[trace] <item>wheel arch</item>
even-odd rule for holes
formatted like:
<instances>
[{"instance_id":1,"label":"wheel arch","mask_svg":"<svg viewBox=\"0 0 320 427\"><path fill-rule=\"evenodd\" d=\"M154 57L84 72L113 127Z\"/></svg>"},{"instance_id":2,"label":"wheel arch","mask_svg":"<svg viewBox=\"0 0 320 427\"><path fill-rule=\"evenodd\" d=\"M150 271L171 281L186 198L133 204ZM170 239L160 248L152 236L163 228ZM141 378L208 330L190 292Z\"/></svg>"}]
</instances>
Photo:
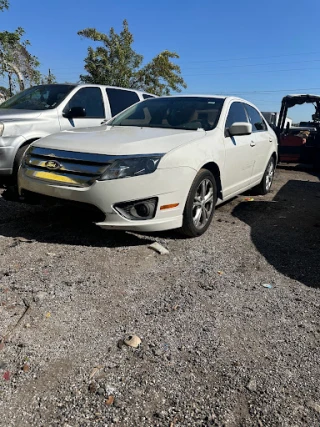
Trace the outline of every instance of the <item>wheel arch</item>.
<instances>
[{"instance_id":1,"label":"wheel arch","mask_svg":"<svg viewBox=\"0 0 320 427\"><path fill-rule=\"evenodd\" d=\"M213 175L215 177L217 189L217 195L219 199L223 200L222 185L221 180L220 169L218 165L214 162L209 162L205 164L199 169L206 169L210 171Z\"/></svg>"}]
</instances>

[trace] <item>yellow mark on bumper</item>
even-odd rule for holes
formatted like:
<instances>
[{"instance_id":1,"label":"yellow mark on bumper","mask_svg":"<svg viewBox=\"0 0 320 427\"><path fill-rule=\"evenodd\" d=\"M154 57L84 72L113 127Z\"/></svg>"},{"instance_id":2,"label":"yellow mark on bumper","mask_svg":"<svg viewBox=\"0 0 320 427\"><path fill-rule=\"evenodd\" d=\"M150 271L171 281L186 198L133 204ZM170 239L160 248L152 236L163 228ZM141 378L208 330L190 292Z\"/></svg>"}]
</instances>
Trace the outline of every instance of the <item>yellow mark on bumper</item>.
<instances>
[{"instance_id":1,"label":"yellow mark on bumper","mask_svg":"<svg viewBox=\"0 0 320 427\"><path fill-rule=\"evenodd\" d=\"M57 174L50 172L38 171L33 174L33 176L36 178L54 181L56 182L60 182L72 184L78 184L78 182L73 179L72 178Z\"/></svg>"}]
</instances>

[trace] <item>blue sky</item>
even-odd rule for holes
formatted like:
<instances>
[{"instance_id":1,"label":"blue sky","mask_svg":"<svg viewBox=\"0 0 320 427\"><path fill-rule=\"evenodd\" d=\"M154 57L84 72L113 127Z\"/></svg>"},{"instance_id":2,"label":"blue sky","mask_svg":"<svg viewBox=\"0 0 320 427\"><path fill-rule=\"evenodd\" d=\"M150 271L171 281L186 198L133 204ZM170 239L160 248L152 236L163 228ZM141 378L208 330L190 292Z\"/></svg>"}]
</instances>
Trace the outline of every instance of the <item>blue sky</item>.
<instances>
[{"instance_id":1,"label":"blue sky","mask_svg":"<svg viewBox=\"0 0 320 427\"><path fill-rule=\"evenodd\" d=\"M117 32L121 30L123 19L127 19L135 39L134 47L137 52L143 54L146 62L165 48L181 55L178 61L188 86L184 93L235 94L255 103L262 111L278 111L282 96L288 93L320 93L320 50L318 33L320 10L320 2L316 0L307 0L303 2L284 0L271 0L264 2L253 0L238 1L234 0L216 2L212 0L163 0L158 2L147 0L120 0L116 2L103 0L56 0L52 2L41 0L10 0L10 10L0 14L0 31L12 30L21 25L26 31L26 36L32 44L30 51L40 59L42 72L46 73L50 67L59 81L78 81L79 74L83 72L83 60L87 54L88 41L79 37L76 32L89 26L106 33L113 26ZM294 120L307 120L312 109L304 106L293 109L289 114Z\"/></svg>"}]
</instances>

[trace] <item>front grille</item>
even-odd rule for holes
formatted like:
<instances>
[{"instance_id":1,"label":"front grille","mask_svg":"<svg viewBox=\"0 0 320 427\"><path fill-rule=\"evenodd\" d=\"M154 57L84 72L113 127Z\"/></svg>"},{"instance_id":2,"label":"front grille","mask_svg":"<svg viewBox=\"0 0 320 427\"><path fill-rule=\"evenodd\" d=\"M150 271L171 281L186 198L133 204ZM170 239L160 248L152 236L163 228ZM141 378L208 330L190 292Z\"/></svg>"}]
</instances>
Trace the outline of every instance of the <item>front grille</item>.
<instances>
[{"instance_id":1,"label":"front grille","mask_svg":"<svg viewBox=\"0 0 320 427\"><path fill-rule=\"evenodd\" d=\"M103 174L109 164L111 164L113 159L112 156L98 154L74 152L68 151L36 147L31 147L26 154L22 167L26 176L62 185L80 187L88 187Z\"/></svg>"}]
</instances>

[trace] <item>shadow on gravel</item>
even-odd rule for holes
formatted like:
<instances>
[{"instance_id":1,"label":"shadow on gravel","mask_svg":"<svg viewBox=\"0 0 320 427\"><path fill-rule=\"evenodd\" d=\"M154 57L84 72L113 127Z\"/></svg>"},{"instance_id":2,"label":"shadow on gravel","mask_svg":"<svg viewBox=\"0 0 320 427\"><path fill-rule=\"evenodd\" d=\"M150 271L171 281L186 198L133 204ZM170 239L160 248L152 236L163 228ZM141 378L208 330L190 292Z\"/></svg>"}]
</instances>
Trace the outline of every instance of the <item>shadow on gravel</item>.
<instances>
[{"instance_id":1,"label":"shadow on gravel","mask_svg":"<svg viewBox=\"0 0 320 427\"><path fill-rule=\"evenodd\" d=\"M281 273L310 287L320 288L320 183L312 182L291 180L281 188L272 201L268 202L257 201L240 203L233 211L233 215L249 225L251 229L252 240L258 250L266 259L273 266Z\"/></svg>"},{"instance_id":2,"label":"shadow on gravel","mask_svg":"<svg viewBox=\"0 0 320 427\"><path fill-rule=\"evenodd\" d=\"M120 231L108 231L100 228L91 222L86 213L81 214L79 210L75 210L59 206L47 207L35 206L31 206L13 202L9 202L3 199L0 191L0 235L14 238L21 237L40 242L100 247L108 247L112 248L134 246L146 245L155 241L142 237L140 238L133 234Z\"/></svg>"}]
</instances>

